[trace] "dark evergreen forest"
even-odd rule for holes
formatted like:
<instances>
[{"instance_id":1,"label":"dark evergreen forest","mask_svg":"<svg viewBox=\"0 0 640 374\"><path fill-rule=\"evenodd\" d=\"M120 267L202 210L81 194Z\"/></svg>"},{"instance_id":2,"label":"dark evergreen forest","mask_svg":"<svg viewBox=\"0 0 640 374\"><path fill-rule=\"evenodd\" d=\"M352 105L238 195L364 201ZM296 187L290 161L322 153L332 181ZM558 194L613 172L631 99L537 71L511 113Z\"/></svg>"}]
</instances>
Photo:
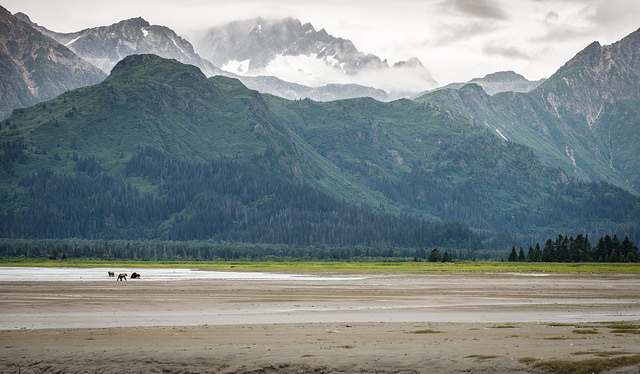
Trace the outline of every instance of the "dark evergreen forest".
<instances>
[{"instance_id":1,"label":"dark evergreen forest","mask_svg":"<svg viewBox=\"0 0 640 374\"><path fill-rule=\"evenodd\" d=\"M534 248L530 246L526 254L522 247L517 251L513 246L508 257L508 261L549 262L636 262L640 261L640 254L637 246L626 236L622 242L618 239L617 235L600 237L596 246L592 246L588 237L581 234L574 237L569 237L560 235L554 240L548 238L542 250L538 242Z\"/></svg>"},{"instance_id":2,"label":"dark evergreen forest","mask_svg":"<svg viewBox=\"0 0 640 374\"><path fill-rule=\"evenodd\" d=\"M234 243L264 243L303 246L325 245L335 247L358 246L376 248L431 248L435 246L473 250L481 248L480 238L460 223L430 223L416 218L377 213L350 205L308 186L274 177L259 162L249 163L223 159L209 162L202 162L179 159L150 147L140 151L124 165L124 177L105 173L95 158L77 159L74 172L66 175L43 169L22 179L19 185L26 191L25 206L5 211L1 220L1 236L7 238L74 238L112 240L152 240L175 241L204 240ZM137 187L132 186L131 181L136 181Z\"/></svg>"}]
</instances>

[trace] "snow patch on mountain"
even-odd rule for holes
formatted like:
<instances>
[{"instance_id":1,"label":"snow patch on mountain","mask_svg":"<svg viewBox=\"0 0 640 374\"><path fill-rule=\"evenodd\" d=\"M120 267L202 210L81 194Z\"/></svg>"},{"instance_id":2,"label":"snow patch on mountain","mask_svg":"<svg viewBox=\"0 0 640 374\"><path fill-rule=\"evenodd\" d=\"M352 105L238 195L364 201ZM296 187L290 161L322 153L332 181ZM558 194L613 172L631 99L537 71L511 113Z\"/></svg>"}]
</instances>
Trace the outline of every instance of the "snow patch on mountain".
<instances>
[{"instance_id":1,"label":"snow patch on mountain","mask_svg":"<svg viewBox=\"0 0 640 374\"><path fill-rule=\"evenodd\" d=\"M352 84L378 88L390 93L392 97L408 97L407 92L412 94L437 87L437 83L430 75L427 69L415 58L390 66L387 61L376 56L359 51L351 41L342 38L331 36L324 28L318 31L309 23L302 24L299 20L291 18L276 20L259 18L234 22L211 29L194 43L203 56L216 65L222 66L223 70L248 77L267 76L275 76L282 80L311 87L318 87L331 84L347 85ZM250 64L239 64L250 59Z\"/></svg>"},{"instance_id":2,"label":"snow patch on mountain","mask_svg":"<svg viewBox=\"0 0 640 374\"><path fill-rule=\"evenodd\" d=\"M506 142L507 141L509 140L503 135L499 129L495 128L495 130L499 136L503 138Z\"/></svg>"},{"instance_id":3,"label":"snow patch on mountain","mask_svg":"<svg viewBox=\"0 0 640 374\"><path fill-rule=\"evenodd\" d=\"M83 36L79 36L66 43L65 46L67 47L74 43L75 42Z\"/></svg>"},{"instance_id":4,"label":"snow patch on mountain","mask_svg":"<svg viewBox=\"0 0 640 374\"><path fill-rule=\"evenodd\" d=\"M275 76L286 81L312 87L317 87L322 86L330 82L336 82L343 81L345 73L342 70L336 69L322 60L309 55L284 55L280 54L269 63L266 67L259 71L255 75Z\"/></svg>"},{"instance_id":5,"label":"snow patch on mountain","mask_svg":"<svg viewBox=\"0 0 640 374\"><path fill-rule=\"evenodd\" d=\"M248 73L251 61L251 59L247 59L242 61L232 60L229 61L224 65L220 67L223 71L229 72L237 75L244 76Z\"/></svg>"}]
</instances>

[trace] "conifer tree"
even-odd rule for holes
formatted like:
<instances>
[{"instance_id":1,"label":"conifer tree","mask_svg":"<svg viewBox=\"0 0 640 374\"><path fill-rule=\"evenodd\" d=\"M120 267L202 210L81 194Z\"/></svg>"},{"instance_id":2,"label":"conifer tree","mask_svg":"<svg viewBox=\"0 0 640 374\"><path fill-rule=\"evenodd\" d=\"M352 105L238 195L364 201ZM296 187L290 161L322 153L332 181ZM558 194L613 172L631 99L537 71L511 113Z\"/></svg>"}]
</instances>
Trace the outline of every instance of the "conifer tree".
<instances>
[{"instance_id":1,"label":"conifer tree","mask_svg":"<svg viewBox=\"0 0 640 374\"><path fill-rule=\"evenodd\" d=\"M541 261L544 262L554 262L555 260L555 253L554 244L552 240L548 239L542 251L541 257Z\"/></svg>"},{"instance_id":2,"label":"conifer tree","mask_svg":"<svg viewBox=\"0 0 640 374\"><path fill-rule=\"evenodd\" d=\"M518 255L516 251L515 246L512 246L512 248L507 260L507 261L511 262L515 262L518 261Z\"/></svg>"},{"instance_id":3,"label":"conifer tree","mask_svg":"<svg viewBox=\"0 0 640 374\"><path fill-rule=\"evenodd\" d=\"M449 250L445 250L445 251L442 257L442 262L451 262L454 260L448 251Z\"/></svg>"},{"instance_id":4,"label":"conifer tree","mask_svg":"<svg viewBox=\"0 0 640 374\"><path fill-rule=\"evenodd\" d=\"M428 262L440 262L441 260L441 256L439 251L438 248L434 248L430 253L427 259Z\"/></svg>"},{"instance_id":5,"label":"conifer tree","mask_svg":"<svg viewBox=\"0 0 640 374\"><path fill-rule=\"evenodd\" d=\"M518 255L518 261L520 262L524 262L526 259L526 255L525 257L524 251L522 247L521 246Z\"/></svg>"},{"instance_id":6,"label":"conifer tree","mask_svg":"<svg viewBox=\"0 0 640 374\"><path fill-rule=\"evenodd\" d=\"M535 262L539 262L541 261L542 253L539 243L536 243L536 246L533 253L533 261Z\"/></svg>"}]
</instances>

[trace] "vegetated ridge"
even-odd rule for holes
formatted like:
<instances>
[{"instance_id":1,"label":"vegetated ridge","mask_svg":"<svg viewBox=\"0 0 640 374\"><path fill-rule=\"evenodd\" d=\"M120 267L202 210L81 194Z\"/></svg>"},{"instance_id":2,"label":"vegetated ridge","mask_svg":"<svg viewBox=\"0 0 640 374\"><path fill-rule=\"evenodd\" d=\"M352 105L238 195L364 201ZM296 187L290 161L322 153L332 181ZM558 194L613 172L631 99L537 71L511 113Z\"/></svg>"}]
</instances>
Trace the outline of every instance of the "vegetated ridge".
<instances>
[{"instance_id":1,"label":"vegetated ridge","mask_svg":"<svg viewBox=\"0 0 640 374\"><path fill-rule=\"evenodd\" d=\"M637 196L607 184L581 182L542 162L530 148L507 142L486 128L436 104L404 100L384 104L371 99L355 99L322 104L308 100L290 101L249 90L236 80L223 77L206 78L196 67L150 55L131 55L116 65L108 78L99 84L65 93L53 100L15 111L12 117L0 124L2 151L2 237L65 237L192 240L206 238L237 241L269 241L278 243L348 245L447 246L451 248L481 248L480 238L489 246L511 245L514 238L531 239L561 232L623 232L637 242L640 202ZM455 220L463 224L439 224Z\"/></svg>"},{"instance_id":2,"label":"vegetated ridge","mask_svg":"<svg viewBox=\"0 0 640 374\"><path fill-rule=\"evenodd\" d=\"M458 90L439 90L420 97L417 102L433 103L449 109L499 134L510 141L528 146L549 165L561 168L569 175L588 181L604 181L618 186L638 195L640 191L640 161L636 150L640 148L640 57L640 29L615 43L604 46L594 42L579 53L542 84L528 93L505 92L490 96L477 85L470 84Z\"/></svg>"}]
</instances>

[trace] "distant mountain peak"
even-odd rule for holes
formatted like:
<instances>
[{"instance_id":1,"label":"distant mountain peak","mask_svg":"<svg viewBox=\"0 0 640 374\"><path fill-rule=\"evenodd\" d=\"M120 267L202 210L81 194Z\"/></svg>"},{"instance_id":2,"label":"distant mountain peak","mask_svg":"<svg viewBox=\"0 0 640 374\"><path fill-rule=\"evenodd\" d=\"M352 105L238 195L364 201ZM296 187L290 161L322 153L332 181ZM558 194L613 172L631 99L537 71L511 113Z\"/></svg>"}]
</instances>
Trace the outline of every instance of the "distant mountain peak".
<instances>
[{"instance_id":1,"label":"distant mountain peak","mask_svg":"<svg viewBox=\"0 0 640 374\"><path fill-rule=\"evenodd\" d=\"M27 14L20 12L18 12L14 14L15 17L22 21L27 23L31 25L38 25L34 23L33 23L30 18Z\"/></svg>"},{"instance_id":2,"label":"distant mountain peak","mask_svg":"<svg viewBox=\"0 0 640 374\"><path fill-rule=\"evenodd\" d=\"M546 79L542 79L535 81L529 81L523 76L513 71L500 71L498 72L488 74L481 78L475 78L467 82L458 82L449 84L435 90L444 89L460 89L470 84L476 85L490 95L494 95L501 92L530 92L542 84ZM423 92L420 96L427 92Z\"/></svg>"},{"instance_id":3,"label":"distant mountain peak","mask_svg":"<svg viewBox=\"0 0 640 374\"><path fill-rule=\"evenodd\" d=\"M563 107L583 119L588 126L592 126L604 112L602 107L607 103L613 103L620 100L640 100L640 92L637 88L640 81L640 59L637 54L640 49L640 29L620 40L610 45L602 45L596 40L579 52L555 73L541 87L549 105L554 108Z\"/></svg>"},{"instance_id":4,"label":"distant mountain peak","mask_svg":"<svg viewBox=\"0 0 640 374\"><path fill-rule=\"evenodd\" d=\"M582 64L589 66L593 66L599 64L601 57L602 51L602 47L600 43L595 40L581 51L577 53L575 57L568 61L565 66L569 66L573 65L577 63Z\"/></svg>"},{"instance_id":5,"label":"distant mountain peak","mask_svg":"<svg viewBox=\"0 0 640 374\"><path fill-rule=\"evenodd\" d=\"M203 37L195 41L196 48L203 56L224 70L246 76L274 76L286 81L312 87L317 87L329 84L355 84L383 89L388 92L408 91L413 93L437 86L435 81L424 66L415 58L399 63L392 67L384 60L375 55L362 52L350 40L333 36L323 28L317 31L311 23L302 23L299 19L290 18L272 19L256 18L232 22L209 30Z\"/></svg>"},{"instance_id":6,"label":"distant mountain peak","mask_svg":"<svg viewBox=\"0 0 640 374\"><path fill-rule=\"evenodd\" d=\"M184 63L194 65L201 69L206 76L218 75L220 71L210 62L205 60L195 53L192 45L168 27L157 25L152 25L142 17L134 17L106 26L94 27L71 33L59 33L40 27L40 31L67 47L83 58L107 73L122 59L133 54L155 54L165 58L174 59Z\"/></svg>"},{"instance_id":7,"label":"distant mountain peak","mask_svg":"<svg viewBox=\"0 0 640 374\"><path fill-rule=\"evenodd\" d=\"M475 78L469 82L474 82L480 80L496 82L501 81L528 81L525 77L513 71L501 71L485 75L485 78Z\"/></svg>"},{"instance_id":8,"label":"distant mountain peak","mask_svg":"<svg viewBox=\"0 0 640 374\"><path fill-rule=\"evenodd\" d=\"M405 61L401 61L397 62L393 65L394 68L405 67L419 67L424 68L424 66L420 60L416 57L413 57Z\"/></svg>"}]
</instances>

